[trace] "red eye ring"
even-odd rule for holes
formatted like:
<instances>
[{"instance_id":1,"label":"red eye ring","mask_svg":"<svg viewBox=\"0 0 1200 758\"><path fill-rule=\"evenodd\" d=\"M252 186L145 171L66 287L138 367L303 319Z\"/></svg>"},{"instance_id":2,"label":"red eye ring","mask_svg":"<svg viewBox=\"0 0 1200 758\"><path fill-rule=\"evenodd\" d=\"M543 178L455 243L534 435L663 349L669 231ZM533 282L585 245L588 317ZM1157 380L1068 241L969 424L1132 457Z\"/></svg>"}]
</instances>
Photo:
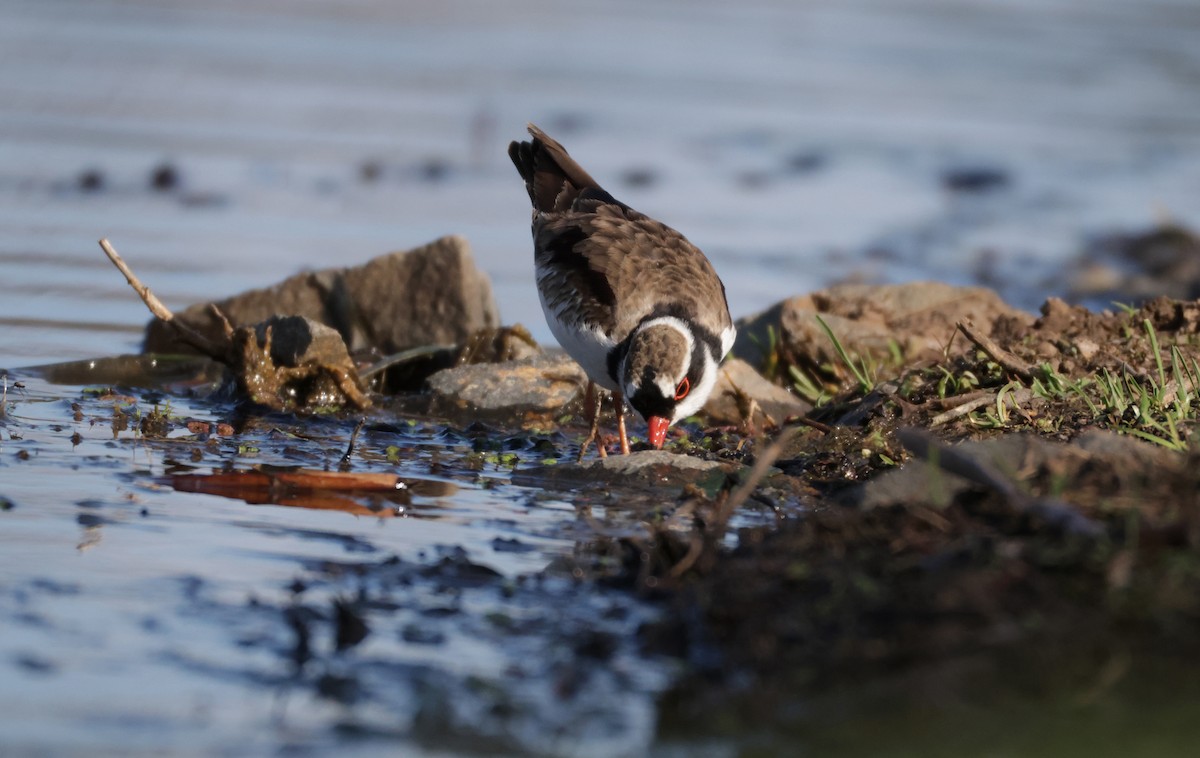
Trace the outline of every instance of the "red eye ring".
<instances>
[{"instance_id":1,"label":"red eye ring","mask_svg":"<svg viewBox=\"0 0 1200 758\"><path fill-rule=\"evenodd\" d=\"M682 381L677 385L673 399L676 401L680 401L686 397L690 391L690 380L685 376Z\"/></svg>"}]
</instances>

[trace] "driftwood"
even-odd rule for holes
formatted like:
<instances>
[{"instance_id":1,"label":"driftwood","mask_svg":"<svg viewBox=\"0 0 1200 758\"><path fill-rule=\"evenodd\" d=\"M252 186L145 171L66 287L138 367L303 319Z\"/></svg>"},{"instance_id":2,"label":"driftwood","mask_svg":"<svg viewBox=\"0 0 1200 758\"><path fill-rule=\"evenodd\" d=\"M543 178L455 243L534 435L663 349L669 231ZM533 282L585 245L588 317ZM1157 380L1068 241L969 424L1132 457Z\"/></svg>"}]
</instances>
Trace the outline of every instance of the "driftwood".
<instances>
[{"instance_id":1,"label":"driftwood","mask_svg":"<svg viewBox=\"0 0 1200 758\"><path fill-rule=\"evenodd\" d=\"M219 310L214 307L214 312L226 326L226 345L219 344L196 332L175 317L172 311L156 297L150 289L143 284L121 257L106 238L101 238L98 243L109 259L121 272L131 286L154 316L167 324L176 332L180 339L214 360L228 364L230 355L232 327Z\"/></svg>"},{"instance_id":2,"label":"driftwood","mask_svg":"<svg viewBox=\"0 0 1200 758\"><path fill-rule=\"evenodd\" d=\"M362 383L341 337L335 330L306 318L295 316L277 316L254 326L234 327L214 305L213 313L223 326L221 340L215 341L193 330L175 316L134 273L106 238L98 242L112 263L119 269L153 315L171 327L181 340L231 370L241 397L276 410L301 410L350 404L360 410L370 406L370 400L362 389Z\"/></svg>"}]
</instances>

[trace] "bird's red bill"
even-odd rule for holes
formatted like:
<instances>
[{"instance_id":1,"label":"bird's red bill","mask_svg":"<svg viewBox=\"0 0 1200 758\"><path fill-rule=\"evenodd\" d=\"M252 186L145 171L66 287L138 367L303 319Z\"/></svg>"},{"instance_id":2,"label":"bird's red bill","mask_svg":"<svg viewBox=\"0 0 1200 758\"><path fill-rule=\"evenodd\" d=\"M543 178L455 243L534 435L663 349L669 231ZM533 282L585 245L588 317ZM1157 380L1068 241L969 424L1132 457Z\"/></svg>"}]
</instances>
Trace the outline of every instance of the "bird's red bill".
<instances>
[{"instance_id":1,"label":"bird's red bill","mask_svg":"<svg viewBox=\"0 0 1200 758\"><path fill-rule=\"evenodd\" d=\"M651 416L648 421L650 443L656 449L661 449L665 441L665 436L670 423L668 419L664 417Z\"/></svg>"}]
</instances>

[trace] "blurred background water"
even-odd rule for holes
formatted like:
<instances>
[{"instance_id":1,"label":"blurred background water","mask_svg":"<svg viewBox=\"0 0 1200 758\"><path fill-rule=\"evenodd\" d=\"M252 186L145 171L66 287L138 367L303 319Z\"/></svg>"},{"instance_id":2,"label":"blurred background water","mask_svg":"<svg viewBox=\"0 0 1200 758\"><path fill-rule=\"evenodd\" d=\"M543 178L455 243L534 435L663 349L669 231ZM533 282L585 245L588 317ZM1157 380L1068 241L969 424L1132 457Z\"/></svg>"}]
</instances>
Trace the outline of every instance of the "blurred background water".
<instances>
[{"instance_id":1,"label":"blurred background water","mask_svg":"<svg viewBox=\"0 0 1200 758\"><path fill-rule=\"evenodd\" d=\"M0 366L135 350L146 312L94 244L105 235L173 308L270 283L302 269L352 264L449 233L464 234L495 283L502 316L551 340L533 295L527 200L504 149L533 120L557 137L620 199L677 227L710 254L726 282L735 316L840 279L984 281L1026 308L1063 289L1059 272L1092 234L1145 227L1166 217L1196 224L1200 208L1200 8L1193 0L934 0L551 2L228 0L191 4L134 0L2 0L0 21Z\"/></svg>"}]
</instances>

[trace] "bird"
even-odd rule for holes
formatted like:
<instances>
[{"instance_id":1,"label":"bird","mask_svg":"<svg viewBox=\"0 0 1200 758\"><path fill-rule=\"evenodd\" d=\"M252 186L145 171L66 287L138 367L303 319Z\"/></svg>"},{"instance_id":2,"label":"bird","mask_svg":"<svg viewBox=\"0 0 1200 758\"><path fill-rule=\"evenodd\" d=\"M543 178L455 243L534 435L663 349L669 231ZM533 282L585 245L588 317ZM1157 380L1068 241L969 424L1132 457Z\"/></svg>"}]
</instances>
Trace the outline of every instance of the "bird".
<instances>
[{"instance_id":1,"label":"bird","mask_svg":"<svg viewBox=\"0 0 1200 758\"><path fill-rule=\"evenodd\" d=\"M669 426L699 411L717 384L719 365L732 347L737 333L729 313L724 285L708 258L679 232L615 199L552 138L532 123L526 126L531 140L510 142L508 153L525 184L531 202L536 288L550 331L564 349L583 368L588 378L586 401L592 427L578 454L581 461L589 444L598 439L598 385L614 396L621 453L630 454L624 411L625 401L647 422L650 446L661 450ZM606 456L605 446L598 443L599 455Z\"/></svg>"}]
</instances>

